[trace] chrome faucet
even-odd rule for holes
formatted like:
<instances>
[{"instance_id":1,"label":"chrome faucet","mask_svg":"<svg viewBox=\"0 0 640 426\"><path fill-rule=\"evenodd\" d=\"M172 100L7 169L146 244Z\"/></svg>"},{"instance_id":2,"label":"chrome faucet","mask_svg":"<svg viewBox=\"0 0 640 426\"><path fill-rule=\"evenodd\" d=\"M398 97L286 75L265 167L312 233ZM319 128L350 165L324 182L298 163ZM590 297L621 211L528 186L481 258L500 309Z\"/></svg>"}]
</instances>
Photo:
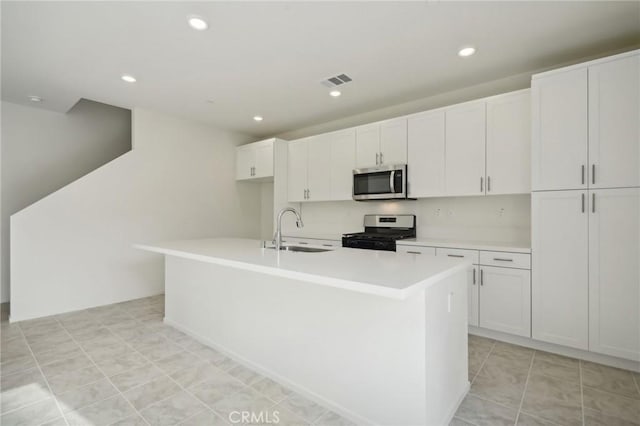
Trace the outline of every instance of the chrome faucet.
<instances>
[{"instance_id":1,"label":"chrome faucet","mask_svg":"<svg viewBox=\"0 0 640 426\"><path fill-rule=\"evenodd\" d=\"M281 226L282 216L287 212L293 212L296 216L296 226L301 229L304 225L300 215L298 211L291 207L286 207L281 209L277 216L277 226L276 231L274 235L273 242L275 248L278 252L281 248L282 244L282 237Z\"/></svg>"}]
</instances>

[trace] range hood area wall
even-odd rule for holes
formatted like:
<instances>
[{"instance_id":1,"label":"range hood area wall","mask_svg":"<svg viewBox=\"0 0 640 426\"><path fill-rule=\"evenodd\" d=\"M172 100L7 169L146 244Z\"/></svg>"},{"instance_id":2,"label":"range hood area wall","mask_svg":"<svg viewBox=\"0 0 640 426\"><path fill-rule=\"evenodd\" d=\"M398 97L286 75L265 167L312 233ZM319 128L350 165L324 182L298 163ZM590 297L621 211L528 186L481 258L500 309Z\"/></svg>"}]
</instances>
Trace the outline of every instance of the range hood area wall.
<instances>
[{"instance_id":1,"label":"range hood area wall","mask_svg":"<svg viewBox=\"0 0 640 426\"><path fill-rule=\"evenodd\" d=\"M364 203L353 201L347 201L304 203L300 207L305 226L302 230L296 229L294 224L288 222L283 223L285 235L317 235L339 237L342 233L354 232L362 229L364 214L415 214L417 218L417 237L424 239L497 242L513 242L530 243L531 215L530 211L531 199L530 194L512 195L465 197L427 198L414 201L373 201Z\"/></svg>"}]
</instances>

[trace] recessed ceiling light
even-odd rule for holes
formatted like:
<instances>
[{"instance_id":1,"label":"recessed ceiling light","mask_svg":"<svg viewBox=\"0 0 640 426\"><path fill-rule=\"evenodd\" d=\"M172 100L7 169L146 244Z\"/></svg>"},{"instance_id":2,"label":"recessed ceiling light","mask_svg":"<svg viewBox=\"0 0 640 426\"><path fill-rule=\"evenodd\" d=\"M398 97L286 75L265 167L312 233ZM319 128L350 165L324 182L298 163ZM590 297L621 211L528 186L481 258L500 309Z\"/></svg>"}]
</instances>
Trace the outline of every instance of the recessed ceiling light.
<instances>
[{"instance_id":1,"label":"recessed ceiling light","mask_svg":"<svg viewBox=\"0 0 640 426\"><path fill-rule=\"evenodd\" d=\"M208 27L208 23L202 18L198 16L189 16L188 19L188 24L194 29L200 31L206 30Z\"/></svg>"},{"instance_id":2,"label":"recessed ceiling light","mask_svg":"<svg viewBox=\"0 0 640 426\"><path fill-rule=\"evenodd\" d=\"M467 47L461 48L458 53L459 56L462 57L468 57L472 55L476 52L476 49L473 47L469 46Z\"/></svg>"},{"instance_id":3,"label":"recessed ceiling light","mask_svg":"<svg viewBox=\"0 0 640 426\"><path fill-rule=\"evenodd\" d=\"M32 102L38 103L43 101L43 99L39 96L31 95L27 98Z\"/></svg>"},{"instance_id":4,"label":"recessed ceiling light","mask_svg":"<svg viewBox=\"0 0 640 426\"><path fill-rule=\"evenodd\" d=\"M125 74L121 76L121 78L122 80L129 83L133 83L137 81L136 78L130 75L126 74Z\"/></svg>"},{"instance_id":5,"label":"recessed ceiling light","mask_svg":"<svg viewBox=\"0 0 640 426\"><path fill-rule=\"evenodd\" d=\"M341 96L341 92L337 90L330 91L329 95L333 97L337 97Z\"/></svg>"},{"instance_id":6,"label":"recessed ceiling light","mask_svg":"<svg viewBox=\"0 0 640 426\"><path fill-rule=\"evenodd\" d=\"M254 120L258 122L259 122L263 121L263 117L258 115L257 115L253 117Z\"/></svg>"}]
</instances>

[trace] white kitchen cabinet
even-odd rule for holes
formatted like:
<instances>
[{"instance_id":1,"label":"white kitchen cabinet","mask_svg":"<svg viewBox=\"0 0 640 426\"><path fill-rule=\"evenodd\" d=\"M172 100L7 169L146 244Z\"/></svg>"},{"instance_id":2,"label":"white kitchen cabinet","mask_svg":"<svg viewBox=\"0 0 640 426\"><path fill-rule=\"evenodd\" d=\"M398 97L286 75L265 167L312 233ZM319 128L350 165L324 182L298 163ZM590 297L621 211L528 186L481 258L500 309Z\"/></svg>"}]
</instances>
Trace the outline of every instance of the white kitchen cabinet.
<instances>
[{"instance_id":1,"label":"white kitchen cabinet","mask_svg":"<svg viewBox=\"0 0 640 426\"><path fill-rule=\"evenodd\" d=\"M479 326L485 328L521 336L531 337L531 271L522 269L487 266L480 266Z\"/></svg>"},{"instance_id":2,"label":"white kitchen cabinet","mask_svg":"<svg viewBox=\"0 0 640 426\"><path fill-rule=\"evenodd\" d=\"M243 180L273 178L274 172L274 138L269 140L261 141L236 147L236 180Z\"/></svg>"},{"instance_id":3,"label":"white kitchen cabinet","mask_svg":"<svg viewBox=\"0 0 640 426\"><path fill-rule=\"evenodd\" d=\"M587 101L588 97L587 82L587 68L585 67L532 79L532 187L533 191L550 190L579 189L587 187Z\"/></svg>"},{"instance_id":4,"label":"white kitchen cabinet","mask_svg":"<svg viewBox=\"0 0 640 426\"><path fill-rule=\"evenodd\" d=\"M356 140L355 129L348 129L340 131L334 132L327 135L330 144L331 162L330 168L331 181L331 200L352 200L353 170L355 167L355 149Z\"/></svg>"},{"instance_id":5,"label":"white kitchen cabinet","mask_svg":"<svg viewBox=\"0 0 640 426\"><path fill-rule=\"evenodd\" d=\"M289 142L288 149L288 158L287 162L288 170L288 202L299 202L306 201L307 187L307 176L308 138L298 140Z\"/></svg>"},{"instance_id":6,"label":"white kitchen cabinet","mask_svg":"<svg viewBox=\"0 0 640 426\"><path fill-rule=\"evenodd\" d=\"M445 110L436 110L410 116L407 121L407 153L408 163L407 172L409 197L414 198L436 196L443 196L445 189Z\"/></svg>"},{"instance_id":7,"label":"white kitchen cabinet","mask_svg":"<svg viewBox=\"0 0 640 426\"><path fill-rule=\"evenodd\" d=\"M362 168L373 167L385 164L407 164L407 119L404 117L399 118L371 124L356 128L356 168Z\"/></svg>"},{"instance_id":8,"label":"white kitchen cabinet","mask_svg":"<svg viewBox=\"0 0 640 426\"><path fill-rule=\"evenodd\" d=\"M589 345L591 351L633 360L640 361L640 188L624 188L589 191Z\"/></svg>"},{"instance_id":9,"label":"white kitchen cabinet","mask_svg":"<svg viewBox=\"0 0 640 426\"><path fill-rule=\"evenodd\" d=\"M506 194L531 193L531 102L529 89L489 98L486 104L486 194Z\"/></svg>"},{"instance_id":10,"label":"white kitchen cabinet","mask_svg":"<svg viewBox=\"0 0 640 426\"><path fill-rule=\"evenodd\" d=\"M330 148L331 146L326 135L313 136L307 140L308 147L307 156L307 192L306 201L325 201L331 199L331 160L332 158Z\"/></svg>"},{"instance_id":11,"label":"white kitchen cabinet","mask_svg":"<svg viewBox=\"0 0 640 426\"><path fill-rule=\"evenodd\" d=\"M379 165L380 141L380 129L379 122L356 128L356 168L361 168L374 167Z\"/></svg>"},{"instance_id":12,"label":"white kitchen cabinet","mask_svg":"<svg viewBox=\"0 0 640 426\"><path fill-rule=\"evenodd\" d=\"M390 165L397 164L407 164L407 120L405 117L380 122L380 155L379 162L381 165L386 164Z\"/></svg>"},{"instance_id":13,"label":"white kitchen cabinet","mask_svg":"<svg viewBox=\"0 0 640 426\"><path fill-rule=\"evenodd\" d=\"M587 191L581 190L563 191L533 192L532 197L532 335L534 339L581 349L588 350L588 208Z\"/></svg>"},{"instance_id":14,"label":"white kitchen cabinet","mask_svg":"<svg viewBox=\"0 0 640 426\"><path fill-rule=\"evenodd\" d=\"M251 179L253 176L253 172L255 152L249 147L246 145L237 148L236 153L236 180L242 180Z\"/></svg>"},{"instance_id":15,"label":"white kitchen cabinet","mask_svg":"<svg viewBox=\"0 0 640 426\"><path fill-rule=\"evenodd\" d=\"M313 136L290 142L288 154L288 202L298 202L340 200L351 199L351 184L355 153L355 134L353 130L341 131Z\"/></svg>"},{"instance_id":16,"label":"white kitchen cabinet","mask_svg":"<svg viewBox=\"0 0 640 426\"><path fill-rule=\"evenodd\" d=\"M446 196L482 195L485 193L485 128L486 123L485 116L485 101L476 101L455 106L446 110L446 146L445 177Z\"/></svg>"},{"instance_id":17,"label":"white kitchen cabinet","mask_svg":"<svg viewBox=\"0 0 640 426\"><path fill-rule=\"evenodd\" d=\"M589 188L606 188L640 186L640 52L633 55L591 66L588 70L589 78Z\"/></svg>"}]
</instances>

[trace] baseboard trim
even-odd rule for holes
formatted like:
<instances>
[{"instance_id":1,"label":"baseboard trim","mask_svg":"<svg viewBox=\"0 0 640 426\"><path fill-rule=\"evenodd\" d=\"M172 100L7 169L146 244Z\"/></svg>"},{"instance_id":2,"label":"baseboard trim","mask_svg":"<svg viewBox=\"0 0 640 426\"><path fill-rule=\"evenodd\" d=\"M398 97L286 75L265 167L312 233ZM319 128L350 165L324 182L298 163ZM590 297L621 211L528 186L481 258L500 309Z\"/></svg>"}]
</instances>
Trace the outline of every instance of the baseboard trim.
<instances>
[{"instance_id":1,"label":"baseboard trim","mask_svg":"<svg viewBox=\"0 0 640 426\"><path fill-rule=\"evenodd\" d=\"M485 337L530 348L575 358L587 361L638 372L640 372L640 362L615 357L572 348L564 346L540 341L529 338L509 334L477 327L469 326L469 334Z\"/></svg>"},{"instance_id":2,"label":"baseboard trim","mask_svg":"<svg viewBox=\"0 0 640 426\"><path fill-rule=\"evenodd\" d=\"M452 408L448 416L442 424L447 425L449 425L452 421L460 405L470 390L471 383L468 380L467 382L457 401Z\"/></svg>"},{"instance_id":3,"label":"baseboard trim","mask_svg":"<svg viewBox=\"0 0 640 426\"><path fill-rule=\"evenodd\" d=\"M289 380L270 370L245 358L231 350L214 342L182 325L164 316L164 323L173 327L202 343L222 353L230 358L234 361L263 375L289 388L312 401L324 406L358 425L376 426L375 423L341 406L330 400L326 399L307 388Z\"/></svg>"}]
</instances>

